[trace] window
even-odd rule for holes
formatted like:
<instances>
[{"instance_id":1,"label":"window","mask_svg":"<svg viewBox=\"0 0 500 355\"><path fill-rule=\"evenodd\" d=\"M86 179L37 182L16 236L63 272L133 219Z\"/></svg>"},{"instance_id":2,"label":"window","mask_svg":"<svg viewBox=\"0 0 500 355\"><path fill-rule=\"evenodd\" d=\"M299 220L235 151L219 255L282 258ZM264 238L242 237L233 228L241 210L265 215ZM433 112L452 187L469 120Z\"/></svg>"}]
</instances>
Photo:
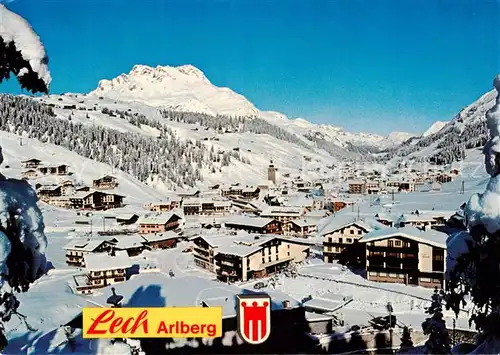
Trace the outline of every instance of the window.
<instances>
[{"instance_id":1,"label":"window","mask_svg":"<svg viewBox=\"0 0 500 355\"><path fill-rule=\"evenodd\" d=\"M379 275L381 277L387 277L387 273L383 272L380 272Z\"/></svg>"},{"instance_id":2,"label":"window","mask_svg":"<svg viewBox=\"0 0 500 355\"><path fill-rule=\"evenodd\" d=\"M337 238L339 239L339 243L343 243L343 238Z\"/></svg>"},{"instance_id":3,"label":"window","mask_svg":"<svg viewBox=\"0 0 500 355\"><path fill-rule=\"evenodd\" d=\"M346 241L348 243L352 243L352 239L351 238L347 238Z\"/></svg>"},{"instance_id":4,"label":"window","mask_svg":"<svg viewBox=\"0 0 500 355\"><path fill-rule=\"evenodd\" d=\"M369 276L377 276L377 272L370 271L369 274Z\"/></svg>"},{"instance_id":5,"label":"window","mask_svg":"<svg viewBox=\"0 0 500 355\"><path fill-rule=\"evenodd\" d=\"M279 252L278 247L278 246L275 247L276 253L278 253Z\"/></svg>"},{"instance_id":6,"label":"window","mask_svg":"<svg viewBox=\"0 0 500 355\"><path fill-rule=\"evenodd\" d=\"M398 274L398 278L400 279L404 279L406 277L402 274Z\"/></svg>"},{"instance_id":7,"label":"window","mask_svg":"<svg viewBox=\"0 0 500 355\"><path fill-rule=\"evenodd\" d=\"M279 260L279 255L277 253L276 257L276 261Z\"/></svg>"},{"instance_id":8,"label":"window","mask_svg":"<svg viewBox=\"0 0 500 355\"><path fill-rule=\"evenodd\" d=\"M357 233L359 235L363 234L362 233L362 230L358 230Z\"/></svg>"},{"instance_id":9,"label":"window","mask_svg":"<svg viewBox=\"0 0 500 355\"><path fill-rule=\"evenodd\" d=\"M261 254L263 257L265 254L265 249L262 249Z\"/></svg>"},{"instance_id":10,"label":"window","mask_svg":"<svg viewBox=\"0 0 500 355\"><path fill-rule=\"evenodd\" d=\"M332 241L332 237L329 237L328 240L329 243L333 242Z\"/></svg>"},{"instance_id":11,"label":"window","mask_svg":"<svg viewBox=\"0 0 500 355\"><path fill-rule=\"evenodd\" d=\"M397 276L397 274L393 273L391 273L390 272L389 277L394 278L398 277Z\"/></svg>"},{"instance_id":12,"label":"window","mask_svg":"<svg viewBox=\"0 0 500 355\"><path fill-rule=\"evenodd\" d=\"M265 258L263 256L262 258L262 264L266 263L265 262Z\"/></svg>"},{"instance_id":13,"label":"window","mask_svg":"<svg viewBox=\"0 0 500 355\"><path fill-rule=\"evenodd\" d=\"M388 242L388 247L394 247L394 241L390 240Z\"/></svg>"},{"instance_id":14,"label":"window","mask_svg":"<svg viewBox=\"0 0 500 355\"><path fill-rule=\"evenodd\" d=\"M289 245L288 243L287 248L290 249L290 244Z\"/></svg>"},{"instance_id":15,"label":"window","mask_svg":"<svg viewBox=\"0 0 500 355\"><path fill-rule=\"evenodd\" d=\"M355 231L351 229L350 232L350 234L354 234L355 232Z\"/></svg>"},{"instance_id":16,"label":"window","mask_svg":"<svg viewBox=\"0 0 500 355\"><path fill-rule=\"evenodd\" d=\"M421 277L420 280L422 282L431 282L431 280L432 279L428 278Z\"/></svg>"},{"instance_id":17,"label":"window","mask_svg":"<svg viewBox=\"0 0 500 355\"><path fill-rule=\"evenodd\" d=\"M395 246L400 247L401 245L401 241L397 240L396 242L395 240Z\"/></svg>"},{"instance_id":18,"label":"window","mask_svg":"<svg viewBox=\"0 0 500 355\"><path fill-rule=\"evenodd\" d=\"M290 252L288 250L287 255L290 256Z\"/></svg>"},{"instance_id":19,"label":"window","mask_svg":"<svg viewBox=\"0 0 500 355\"><path fill-rule=\"evenodd\" d=\"M273 261L272 260L271 256L269 256L268 259L269 262Z\"/></svg>"}]
</instances>

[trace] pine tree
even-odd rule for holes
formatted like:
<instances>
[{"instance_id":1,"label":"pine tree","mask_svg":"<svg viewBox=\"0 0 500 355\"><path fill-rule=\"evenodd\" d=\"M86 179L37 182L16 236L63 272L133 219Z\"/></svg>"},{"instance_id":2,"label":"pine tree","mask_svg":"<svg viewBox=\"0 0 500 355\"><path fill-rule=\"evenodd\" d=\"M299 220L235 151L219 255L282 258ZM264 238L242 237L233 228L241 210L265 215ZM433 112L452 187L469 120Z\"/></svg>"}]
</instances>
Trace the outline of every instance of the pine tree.
<instances>
[{"instance_id":1,"label":"pine tree","mask_svg":"<svg viewBox=\"0 0 500 355\"><path fill-rule=\"evenodd\" d=\"M453 309L457 315L461 309L469 299L473 306L469 322L474 324L479 333L477 344L480 348L479 353L498 353L500 346L500 294L500 231L497 212L500 202L499 196L500 192L500 152L497 146L500 135L500 75L494 79L494 86L497 92L495 105L486 113L487 125L490 136L483 149L485 156L485 169L491 177L484 193L474 194L464 208L466 225L464 230L453 235L448 241L447 272L448 283L446 299L448 308Z\"/></svg>"},{"instance_id":2,"label":"pine tree","mask_svg":"<svg viewBox=\"0 0 500 355\"><path fill-rule=\"evenodd\" d=\"M37 198L31 186L24 181L9 179L0 174L0 267L1 271L0 280L0 351L7 345L7 340L4 323L9 322L14 315L23 322L29 330L34 330L28 324L25 316L18 312L20 303L15 294L28 291L30 284L38 278L45 270L45 250L47 241L43 231L43 219L40 211L36 204ZM0 3L0 17L3 22L0 37L0 83L5 79L9 79L12 72L16 76L22 88L35 93L47 93L50 81L47 65L48 58L44 54L43 46L27 22L21 17L7 10L4 5ZM32 41L31 45L38 46L38 50L32 51L26 47L26 40ZM34 116L27 119L31 126L36 125ZM47 70L42 76L36 69ZM24 114L32 116L32 112L26 109ZM33 57L27 57L22 55L40 56L39 60ZM19 132L15 124L11 130ZM4 161L0 150L0 164ZM9 34L17 34L11 39ZM17 42L20 37L24 42ZM7 120L6 116L0 119Z\"/></svg>"},{"instance_id":3,"label":"pine tree","mask_svg":"<svg viewBox=\"0 0 500 355\"><path fill-rule=\"evenodd\" d=\"M451 340L444 320L442 311L443 297L444 291L439 291L436 286L433 294L431 304L426 310L426 313L430 315L422 324L422 327L424 334L430 336L425 344L425 354L451 354Z\"/></svg>"},{"instance_id":4,"label":"pine tree","mask_svg":"<svg viewBox=\"0 0 500 355\"><path fill-rule=\"evenodd\" d=\"M405 326L403 329L403 333L402 334L400 348L401 352L407 351L409 349L413 348L413 342L411 338L411 334L409 328Z\"/></svg>"}]
</instances>

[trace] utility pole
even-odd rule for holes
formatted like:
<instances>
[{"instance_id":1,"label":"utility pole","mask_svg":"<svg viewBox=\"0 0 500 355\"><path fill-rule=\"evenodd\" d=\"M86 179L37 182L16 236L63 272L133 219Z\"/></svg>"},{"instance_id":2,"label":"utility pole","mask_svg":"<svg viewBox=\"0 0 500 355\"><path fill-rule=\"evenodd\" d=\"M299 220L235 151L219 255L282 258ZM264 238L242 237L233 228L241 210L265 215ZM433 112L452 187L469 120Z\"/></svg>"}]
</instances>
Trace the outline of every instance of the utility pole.
<instances>
[{"instance_id":1,"label":"utility pole","mask_svg":"<svg viewBox=\"0 0 500 355\"><path fill-rule=\"evenodd\" d=\"M456 337L455 339L456 331L455 333L456 329L456 320L454 317L453 322L453 327L452 340L452 344L455 345L456 345Z\"/></svg>"},{"instance_id":2,"label":"utility pole","mask_svg":"<svg viewBox=\"0 0 500 355\"><path fill-rule=\"evenodd\" d=\"M357 220L361 219L360 218L360 208L358 204L357 211Z\"/></svg>"},{"instance_id":3,"label":"utility pole","mask_svg":"<svg viewBox=\"0 0 500 355\"><path fill-rule=\"evenodd\" d=\"M23 143L22 136L19 140L20 146L23 146Z\"/></svg>"},{"instance_id":4,"label":"utility pole","mask_svg":"<svg viewBox=\"0 0 500 355\"><path fill-rule=\"evenodd\" d=\"M92 219L90 219L90 236L92 237L93 232L92 229Z\"/></svg>"},{"instance_id":5,"label":"utility pole","mask_svg":"<svg viewBox=\"0 0 500 355\"><path fill-rule=\"evenodd\" d=\"M103 217L103 232L105 232L105 217Z\"/></svg>"},{"instance_id":6,"label":"utility pole","mask_svg":"<svg viewBox=\"0 0 500 355\"><path fill-rule=\"evenodd\" d=\"M394 189L391 189L392 201L394 201Z\"/></svg>"},{"instance_id":7,"label":"utility pole","mask_svg":"<svg viewBox=\"0 0 500 355\"><path fill-rule=\"evenodd\" d=\"M391 302L388 302L386 306L386 308L389 314L389 325L390 343L391 352L392 354L393 342L393 335L392 318L392 314L394 310Z\"/></svg>"},{"instance_id":8,"label":"utility pole","mask_svg":"<svg viewBox=\"0 0 500 355\"><path fill-rule=\"evenodd\" d=\"M466 182L462 181L461 186L461 194L464 194L465 191L463 190L465 190L464 185L464 183Z\"/></svg>"}]
</instances>

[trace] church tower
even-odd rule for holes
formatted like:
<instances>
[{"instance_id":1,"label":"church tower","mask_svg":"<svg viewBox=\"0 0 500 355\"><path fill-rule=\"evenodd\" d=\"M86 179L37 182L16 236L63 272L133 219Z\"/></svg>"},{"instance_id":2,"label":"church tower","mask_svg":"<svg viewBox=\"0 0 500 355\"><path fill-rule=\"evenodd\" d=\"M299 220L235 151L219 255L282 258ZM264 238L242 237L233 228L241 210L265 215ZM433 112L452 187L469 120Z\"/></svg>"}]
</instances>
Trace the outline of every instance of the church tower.
<instances>
[{"instance_id":1,"label":"church tower","mask_svg":"<svg viewBox=\"0 0 500 355\"><path fill-rule=\"evenodd\" d=\"M268 168L268 181L272 181L274 185L275 183L276 185L276 172L277 170L274 165L272 159Z\"/></svg>"}]
</instances>

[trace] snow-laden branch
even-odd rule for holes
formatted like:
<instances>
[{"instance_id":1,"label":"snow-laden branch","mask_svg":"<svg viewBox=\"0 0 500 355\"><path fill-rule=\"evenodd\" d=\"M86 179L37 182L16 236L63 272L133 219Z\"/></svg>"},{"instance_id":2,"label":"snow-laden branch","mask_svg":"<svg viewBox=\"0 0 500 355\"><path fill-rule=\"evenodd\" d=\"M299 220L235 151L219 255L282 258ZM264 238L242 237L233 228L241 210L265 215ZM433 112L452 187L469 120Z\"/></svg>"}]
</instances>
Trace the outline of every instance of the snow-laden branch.
<instances>
[{"instance_id":1,"label":"snow-laden branch","mask_svg":"<svg viewBox=\"0 0 500 355\"><path fill-rule=\"evenodd\" d=\"M4 79L8 79L11 72L17 77L22 87L34 93L39 92L47 93L51 82L51 77L48 65L48 58L39 37L33 30L30 25L25 19L9 10L2 4L0 4L0 82Z\"/></svg>"}]
</instances>

